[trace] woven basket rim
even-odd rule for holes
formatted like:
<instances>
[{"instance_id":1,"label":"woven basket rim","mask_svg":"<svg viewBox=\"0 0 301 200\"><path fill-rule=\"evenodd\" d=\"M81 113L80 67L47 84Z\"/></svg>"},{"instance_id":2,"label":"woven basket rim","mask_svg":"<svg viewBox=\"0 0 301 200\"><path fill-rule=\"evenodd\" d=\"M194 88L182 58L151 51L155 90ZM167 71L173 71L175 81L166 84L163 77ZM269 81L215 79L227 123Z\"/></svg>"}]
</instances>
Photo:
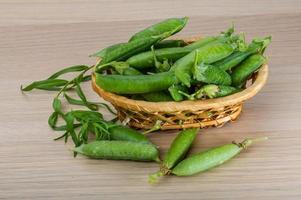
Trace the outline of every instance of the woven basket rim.
<instances>
[{"instance_id":1,"label":"woven basket rim","mask_svg":"<svg viewBox=\"0 0 301 200\"><path fill-rule=\"evenodd\" d=\"M94 90L104 99L119 107L127 109L139 111L154 112L171 112L188 110L193 111L209 109L222 107L237 104L251 98L257 94L262 88L265 84L268 76L268 65L266 64L261 67L253 84L240 92L224 97L214 99L198 100L187 100L179 102L169 101L171 102L151 102L139 100L130 99L116 94L105 91L95 83L95 74L92 75L92 85Z\"/></svg>"}]
</instances>

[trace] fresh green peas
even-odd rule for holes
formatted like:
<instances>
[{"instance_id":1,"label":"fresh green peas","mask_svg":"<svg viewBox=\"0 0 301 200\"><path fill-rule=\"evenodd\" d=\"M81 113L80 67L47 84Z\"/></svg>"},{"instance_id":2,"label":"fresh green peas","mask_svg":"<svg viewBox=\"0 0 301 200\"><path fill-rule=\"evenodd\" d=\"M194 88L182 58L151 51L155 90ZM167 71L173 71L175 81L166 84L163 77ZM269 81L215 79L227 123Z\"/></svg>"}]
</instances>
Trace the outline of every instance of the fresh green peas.
<instances>
[{"instance_id":1,"label":"fresh green peas","mask_svg":"<svg viewBox=\"0 0 301 200\"><path fill-rule=\"evenodd\" d=\"M149 182L152 184L157 182L159 177L170 174L171 170L178 162L182 160L190 148L197 135L197 133L199 129L193 128L185 130L184 130L177 135L170 146L163 160L159 171L149 176Z\"/></svg>"},{"instance_id":2,"label":"fresh green peas","mask_svg":"<svg viewBox=\"0 0 301 200\"><path fill-rule=\"evenodd\" d=\"M265 57L263 55L259 54L255 54L249 57L238 66L234 68L234 69L231 75L232 81L232 85L237 87L241 87L245 82L250 75L261 67L267 61Z\"/></svg>"},{"instance_id":3,"label":"fresh green peas","mask_svg":"<svg viewBox=\"0 0 301 200\"><path fill-rule=\"evenodd\" d=\"M210 84L202 87L195 93L195 97L196 99L200 99L204 97L214 98L227 96L237 92L240 91L240 90L234 87L229 86L219 85Z\"/></svg>"},{"instance_id":4,"label":"fresh green peas","mask_svg":"<svg viewBox=\"0 0 301 200\"><path fill-rule=\"evenodd\" d=\"M242 142L237 144L237 143L228 144L213 148L208 150L189 157L180 162L177 166L173 168L171 173L177 176L188 176L196 174L210 169L222 164L237 155L244 149L245 149L249 146L255 141L258 139L247 139Z\"/></svg>"},{"instance_id":5,"label":"fresh green peas","mask_svg":"<svg viewBox=\"0 0 301 200\"><path fill-rule=\"evenodd\" d=\"M124 126L112 124L112 125L108 130L110 133L110 139L113 140L127 141L143 143L151 143L147 137L141 133L135 130Z\"/></svg>"},{"instance_id":6,"label":"fresh green peas","mask_svg":"<svg viewBox=\"0 0 301 200\"><path fill-rule=\"evenodd\" d=\"M201 63L203 62L209 64L215 62L224 58L228 56L234 51L234 47L229 44L217 41L218 42L211 43L193 51L180 59L176 62L174 64L171 68L175 70L175 74L178 79L185 85L189 87L190 87L191 78L192 74L192 68L195 62L196 63Z\"/></svg>"},{"instance_id":7,"label":"fresh green peas","mask_svg":"<svg viewBox=\"0 0 301 200\"><path fill-rule=\"evenodd\" d=\"M135 34L130 38L129 42L142 39L146 40L151 37L160 35L164 33L169 32L169 36L168 34L167 37L176 33L183 29L186 24L188 20L188 17L183 17L185 18L172 18L164 20L145 29Z\"/></svg>"},{"instance_id":8,"label":"fresh green peas","mask_svg":"<svg viewBox=\"0 0 301 200\"><path fill-rule=\"evenodd\" d=\"M173 72L169 71L151 75L139 75L133 76L111 75L106 75L95 73L96 77L96 83L102 88L107 91L119 94L137 94L153 92L157 91L161 91L169 88L172 84L176 83L176 79Z\"/></svg>"},{"instance_id":9,"label":"fresh green peas","mask_svg":"<svg viewBox=\"0 0 301 200\"><path fill-rule=\"evenodd\" d=\"M191 145L195 139L197 135L198 129L194 128L190 129L188 129L183 131L179 133L170 146L170 147L163 160L162 164L162 168L168 170L172 168L185 156L189 149Z\"/></svg>"},{"instance_id":10,"label":"fresh green peas","mask_svg":"<svg viewBox=\"0 0 301 200\"><path fill-rule=\"evenodd\" d=\"M126 141L94 141L87 144L83 144L80 146L75 148L74 151L78 153L82 154L91 158L98 159L121 160L147 161L154 161L158 162L160 161L159 157L159 153L157 149L154 145L150 144L146 144Z\"/></svg>"},{"instance_id":11,"label":"fresh green peas","mask_svg":"<svg viewBox=\"0 0 301 200\"><path fill-rule=\"evenodd\" d=\"M231 81L231 77L228 73L216 66L204 64L205 63L200 63L202 64L196 65L194 66L193 73L194 78L198 81L205 83L223 85L231 85L232 79Z\"/></svg>"}]
</instances>

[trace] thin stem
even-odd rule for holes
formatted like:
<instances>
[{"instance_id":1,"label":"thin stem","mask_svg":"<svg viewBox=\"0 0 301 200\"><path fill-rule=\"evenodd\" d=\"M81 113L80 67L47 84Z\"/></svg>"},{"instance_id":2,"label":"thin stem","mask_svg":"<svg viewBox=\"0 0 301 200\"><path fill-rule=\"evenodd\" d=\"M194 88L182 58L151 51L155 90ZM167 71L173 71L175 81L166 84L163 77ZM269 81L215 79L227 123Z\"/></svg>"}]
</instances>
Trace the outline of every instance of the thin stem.
<instances>
[{"instance_id":1,"label":"thin stem","mask_svg":"<svg viewBox=\"0 0 301 200\"><path fill-rule=\"evenodd\" d=\"M149 174L148 181L151 185L152 183L152 185L157 183L158 182L158 178L162 177L163 176L165 175L160 171L159 171L155 173L154 173L150 175Z\"/></svg>"},{"instance_id":2,"label":"thin stem","mask_svg":"<svg viewBox=\"0 0 301 200\"><path fill-rule=\"evenodd\" d=\"M56 96L57 99L61 93L65 91L69 84L74 83L78 77L82 76L83 75L88 71L94 67L94 65L91 66L83 71L77 76L73 79L67 82L64 86L58 93Z\"/></svg>"},{"instance_id":3,"label":"thin stem","mask_svg":"<svg viewBox=\"0 0 301 200\"><path fill-rule=\"evenodd\" d=\"M143 135L144 133L144 135L149 133L152 132L156 131L161 129L161 125L162 121L161 120L157 120L155 124L152 128L147 130L142 133Z\"/></svg>"}]
</instances>

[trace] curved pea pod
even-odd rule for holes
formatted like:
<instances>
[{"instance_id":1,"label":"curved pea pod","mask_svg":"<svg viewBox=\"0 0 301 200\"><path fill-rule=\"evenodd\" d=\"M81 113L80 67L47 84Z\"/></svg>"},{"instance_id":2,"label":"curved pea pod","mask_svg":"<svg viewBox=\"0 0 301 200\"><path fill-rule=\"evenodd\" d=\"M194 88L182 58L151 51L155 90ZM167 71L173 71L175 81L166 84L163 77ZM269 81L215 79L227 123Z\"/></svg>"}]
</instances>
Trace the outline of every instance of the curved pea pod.
<instances>
[{"instance_id":1,"label":"curved pea pod","mask_svg":"<svg viewBox=\"0 0 301 200\"><path fill-rule=\"evenodd\" d=\"M158 149L152 144L147 144L125 141L95 141L87 144L83 144L80 146L75 148L74 151L81 154L94 159L122 160L145 161L153 161L160 162Z\"/></svg>"},{"instance_id":2,"label":"curved pea pod","mask_svg":"<svg viewBox=\"0 0 301 200\"><path fill-rule=\"evenodd\" d=\"M210 37L202 39L201 39L191 44L184 47L180 47L168 48L158 49L153 52L154 51L148 51L140 53L129 58L126 62L131 66L137 69L141 69L150 68L154 66L155 64L154 53L156 58L160 61L168 60L170 62L174 62L186 55L195 49L199 48L206 45L211 42L215 41L217 37Z\"/></svg>"},{"instance_id":3,"label":"curved pea pod","mask_svg":"<svg viewBox=\"0 0 301 200\"><path fill-rule=\"evenodd\" d=\"M184 49L188 49L193 50L201 47L217 40L220 37L211 36L213 37L208 37L202 38L184 47L186 48Z\"/></svg>"},{"instance_id":4,"label":"curved pea pod","mask_svg":"<svg viewBox=\"0 0 301 200\"><path fill-rule=\"evenodd\" d=\"M176 33L183 29L186 24L188 20L188 17L183 17L185 18L173 18L167 19L148 27L145 29L136 33L130 38L129 42L137 40L144 39L154 36L160 35L166 32L169 32L169 35L167 37Z\"/></svg>"},{"instance_id":5,"label":"curved pea pod","mask_svg":"<svg viewBox=\"0 0 301 200\"><path fill-rule=\"evenodd\" d=\"M147 137L141 133L133 129L123 126L120 125L116 125L111 127L107 130L110 132L110 139L113 140L127 141L143 143L151 143Z\"/></svg>"},{"instance_id":6,"label":"curved pea pod","mask_svg":"<svg viewBox=\"0 0 301 200\"><path fill-rule=\"evenodd\" d=\"M159 41L162 40L168 36L168 33L163 33L162 35L154 36L147 39L138 39L134 41L120 45L115 48L108 50L104 56L99 64L102 65L108 63L112 61L123 61L135 54L142 52L148 49L154 44Z\"/></svg>"},{"instance_id":7,"label":"curved pea pod","mask_svg":"<svg viewBox=\"0 0 301 200\"><path fill-rule=\"evenodd\" d=\"M215 63L213 64L226 71L231 69L236 66L244 60L249 56L257 52L262 52L267 46L270 42L271 41L271 37L267 37L263 39L256 39L252 41L252 42L245 51L239 51L235 52L229 56L222 60Z\"/></svg>"},{"instance_id":8,"label":"curved pea pod","mask_svg":"<svg viewBox=\"0 0 301 200\"><path fill-rule=\"evenodd\" d=\"M204 97L215 98L227 96L240 91L240 90L234 87L229 86L219 85L210 84L202 87L195 93L195 98L200 99Z\"/></svg>"},{"instance_id":9,"label":"curved pea pod","mask_svg":"<svg viewBox=\"0 0 301 200\"><path fill-rule=\"evenodd\" d=\"M157 49L165 48L178 47L182 47L187 45L187 43L185 41L181 40L164 40L159 42L155 44L154 43L154 47Z\"/></svg>"},{"instance_id":10,"label":"curved pea pod","mask_svg":"<svg viewBox=\"0 0 301 200\"><path fill-rule=\"evenodd\" d=\"M168 88L168 90L173 100L177 102L184 100L184 98L183 94L180 93L183 92L187 92L187 88L186 87L182 85L176 84L177 85L172 85L172 86Z\"/></svg>"},{"instance_id":11,"label":"curved pea pod","mask_svg":"<svg viewBox=\"0 0 301 200\"><path fill-rule=\"evenodd\" d=\"M156 92L152 92L143 94L141 94L143 98L147 101L154 102L160 102L173 101L172 97L167 93L164 91L160 91Z\"/></svg>"},{"instance_id":12,"label":"curved pea pod","mask_svg":"<svg viewBox=\"0 0 301 200\"><path fill-rule=\"evenodd\" d=\"M194 128L190 129L188 129L183 131L179 133L170 146L170 147L165 156L162 163L162 167L164 170L168 170L173 168L180 160L182 160L190 148L197 135L198 129Z\"/></svg>"},{"instance_id":13,"label":"curved pea pod","mask_svg":"<svg viewBox=\"0 0 301 200\"><path fill-rule=\"evenodd\" d=\"M216 66L204 64L205 63L200 63L202 64L196 65L194 66L193 73L194 78L198 81L211 84L224 85L231 85L232 79L231 81L231 77L228 73Z\"/></svg>"},{"instance_id":14,"label":"curved pea pod","mask_svg":"<svg viewBox=\"0 0 301 200\"><path fill-rule=\"evenodd\" d=\"M176 61L172 67L173 70L175 70L175 74L178 80L180 80L185 86L190 87L192 72L192 67L193 67L195 63L205 63L209 64L215 62L224 58L228 56L233 53L234 49L232 45L225 43L217 41L204 46L191 52L177 61Z\"/></svg>"},{"instance_id":15,"label":"curved pea pod","mask_svg":"<svg viewBox=\"0 0 301 200\"><path fill-rule=\"evenodd\" d=\"M209 149L209 150L196 154L185 159L173 168L171 173L177 176L188 176L203 172L210 169L220 165L236 156L237 155L244 149L245 149L249 146L254 142L258 140L267 139L265 138L261 138L259 139L247 139L242 142L237 144L238 143L233 142L232 144L228 144L213 148Z\"/></svg>"},{"instance_id":16,"label":"curved pea pod","mask_svg":"<svg viewBox=\"0 0 301 200\"><path fill-rule=\"evenodd\" d=\"M112 51L117 48L118 48L123 45L127 43L119 43L112 45L105 48L89 56L92 57L98 57L103 58L107 53L108 52Z\"/></svg>"},{"instance_id":17,"label":"curved pea pod","mask_svg":"<svg viewBox=\"0 0 301 200\"><path fill-rule=\"evenodd\" d=\"M150 75L135 75L131 76L113 75L106 75L95 73L96 77L96 83L102 88L107 91L119 94L137 94L146 93L165 90L169 88L172 84L176 83L176 79L172 71L168 71L170 72L166 72Z\"/></svg>"},{"instance_id":18,"label":"curved pea pod","mask_svg":"<svg viewBox=\"0 0 301 200\"><path fill-rule=\"evenodd\" d=\"M241 87L246 81L247 79L250 75L261 67L267 61L265 57L260 54L254 54L249 57L239 65L236 67L234 69L231 75L232 81L232 85L237 87Z\"/></svg>"},{"instance_id":19,"label":"curved pea pod","mask_svg":"<svg viewBox=\"0 0 301 200\"><path fill-rule=\"evenodd\" d=\"M158 49L154 51L154 54L152 51L148 51L137 54L133 56L126 60L126 61L130 66L135 68L138 69L142 69L154 67L155 63L154 56L155 53L156 58L161 61L165 60L172 61L170 62L175 61L191 52L191 50L189 49L185 49L182 47L176 47L172 48L168 48Z\"/></svg>"}]
</instances>

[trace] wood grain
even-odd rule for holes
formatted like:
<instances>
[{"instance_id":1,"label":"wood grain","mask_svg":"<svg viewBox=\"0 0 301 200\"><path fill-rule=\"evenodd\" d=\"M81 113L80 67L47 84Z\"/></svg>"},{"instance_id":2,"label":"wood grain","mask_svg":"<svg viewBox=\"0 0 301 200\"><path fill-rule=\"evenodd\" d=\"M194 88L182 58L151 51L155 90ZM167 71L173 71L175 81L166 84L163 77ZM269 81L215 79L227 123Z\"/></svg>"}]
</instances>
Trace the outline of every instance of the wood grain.
<instances>
[{"instance_id":1,"label":"wood grain","mask_svg":"<svg viewBox=\"0 0 301 200\"><path fill-rule=\"evenodd\" d=\"M102 1L64 0L60 1L40 0L1 0L0 5L0 92L1 109L0 122L0 199L157 199L277 199L301 199L301 151L300 147L301 115L301 66L301 2L296 0L280 1L241 1L237 0L223 1L193 1L167 0L163 1L131 0ZM163 179L158 186L147 185L147 175L157 169L156 164L121 161L105 161L91 160L81 157L74 159L68 149L71 145L64 145L62 141L51 141L56 135L47 127L47 118L51 111L51 100L54 94L50 92L39 91L23 94L19 91L20 85L44 78L53 72L65 66L82 63L91 64L95 61L86 56L109 44L124 41L134 32L165 17L190 15L190 23L180 35L214 34L224 29L234 22L238 30L248 33L247 38L258 36L272 35L273 41L267 52L270 70L269 79L263 90L255 97L246 103L242 114L236 122L220 128L201 130L192 152L197 152L206 148L247 137L268 136L270 139L251 148L236 159L220 167L200 175L185 178L171 177ZM149 136L164 153L176 133L172 131L160 133L154 133ZM90 84L86 84L84 88L90 99L98 100L98 96L90 89ZM103 111L106 117L111 116Z\"/></svg>"}]
</instances>

